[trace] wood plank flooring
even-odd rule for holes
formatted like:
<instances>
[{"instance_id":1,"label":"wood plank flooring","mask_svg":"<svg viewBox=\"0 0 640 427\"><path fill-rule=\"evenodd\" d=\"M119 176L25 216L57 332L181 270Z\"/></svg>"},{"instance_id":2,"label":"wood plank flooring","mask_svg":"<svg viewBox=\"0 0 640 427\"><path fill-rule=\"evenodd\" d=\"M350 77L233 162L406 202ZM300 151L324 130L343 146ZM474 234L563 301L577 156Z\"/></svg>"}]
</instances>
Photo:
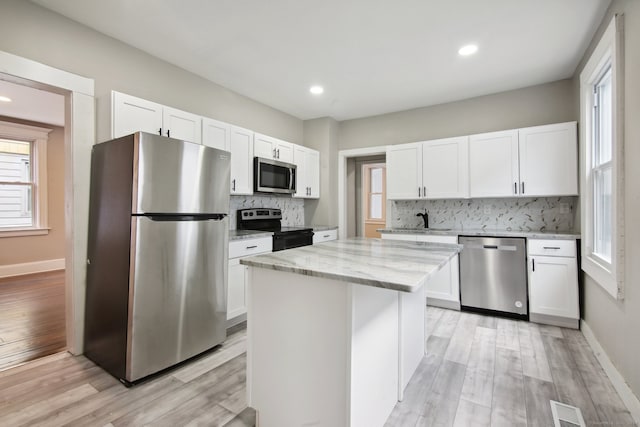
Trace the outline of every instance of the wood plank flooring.
<instances>
[{"instance_id":1,"label":"wood plank flooring","mask_svg":"<svg viewBox=\"0 0 640 427\"><path fill-rule=\"evenodd\" d=\"M551 399L579 406L590 426L634 426L633 421L580 332L576 331L427 307L428 352L409 384L403 401L397 404L386 425L407 427L433 425L442 426L553 426L549 401ZM125 387L86 358L61 353L0 372L0 425L23 426L212 426L247 427L255 425L256 413L246 404L246 332L243 324L230 329L227 341L217 350L131 388Z\"/></svg>"},{"instance_id":2,"label":"wood plank flooring","mask_svg":"<svg viewBox=\"0 0 640 427\"><path fill-rule=\"evenodd\" d=\"M427 307L427 354L407 387L404 400L397 404L385 427L444 426L513 426L544 427L553 426L550 404L551 399L579 407L588 426L632 426L636 425L594 355L581 332L551 326Z\"/></svg>"},{"instance_id":3,"label":"wood plank flooring","mask_svg":"<svg viewBox=\"0 0 640 427\"><path fill-rule=\"evenodd\" d=\"M64 270L19 276L0 279L0 371L22 363L61 351L66 347L65 326L65 294L64 283L65 277Z\"/></svg>"}]
</instances>

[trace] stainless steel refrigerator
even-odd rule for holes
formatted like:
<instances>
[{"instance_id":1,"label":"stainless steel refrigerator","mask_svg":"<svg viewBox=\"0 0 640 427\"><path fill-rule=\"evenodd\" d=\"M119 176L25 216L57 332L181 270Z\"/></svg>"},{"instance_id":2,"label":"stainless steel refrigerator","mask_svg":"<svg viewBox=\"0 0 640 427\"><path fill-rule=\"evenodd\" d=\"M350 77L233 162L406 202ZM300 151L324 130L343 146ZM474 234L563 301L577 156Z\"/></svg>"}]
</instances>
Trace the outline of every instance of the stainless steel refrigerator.
<instances>
[{"instance_id":1,"label":"stainless steel refrigerator","mask_svg":"<svg viewBox=\"0 0 640 427\"><path fill-rule=\"evenodd\" d=\"M95 145L92 151L84 349L85 355L127 385L203 352L223 342L226 337L226 287L228 256L228 224L230 177L230 156L228 152L161 136L139 132L132 135Z\"/></svg>"}]
</instances>

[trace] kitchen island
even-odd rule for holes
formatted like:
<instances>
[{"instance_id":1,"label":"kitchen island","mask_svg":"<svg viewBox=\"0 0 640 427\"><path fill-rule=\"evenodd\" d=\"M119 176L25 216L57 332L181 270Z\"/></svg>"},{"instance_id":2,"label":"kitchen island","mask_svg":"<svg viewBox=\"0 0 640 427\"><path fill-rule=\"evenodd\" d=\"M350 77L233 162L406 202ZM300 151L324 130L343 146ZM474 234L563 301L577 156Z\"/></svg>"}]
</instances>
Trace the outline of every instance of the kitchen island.
<instances>
[{"instance_id":1,"label":"kitchen island","mask_svg":"<svg viewBox=\"0 0 640 427\"><path fill-rule=\"evenodd\" d=\"M425 283L462 249L457 245L390 241L357 238L335 241L252 257L240 261L249 267L247 345L247 389L249 406L256 408L258 426L382 426L391 412L425 353Z\"/></svg>"}]
</instances>

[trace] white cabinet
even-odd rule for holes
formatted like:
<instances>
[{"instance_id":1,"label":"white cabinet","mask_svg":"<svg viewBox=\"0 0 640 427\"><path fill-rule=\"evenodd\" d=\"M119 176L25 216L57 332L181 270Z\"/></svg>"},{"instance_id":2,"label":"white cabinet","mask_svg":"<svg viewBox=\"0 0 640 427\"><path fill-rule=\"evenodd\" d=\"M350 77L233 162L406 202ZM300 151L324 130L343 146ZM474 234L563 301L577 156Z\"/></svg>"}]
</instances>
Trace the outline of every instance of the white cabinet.
<instances>
[{"instance_id":1,"label":"white cabinet","mask_svg":"<svg viewBox=\"0 0 640 427\"><path fill-rule=\"evenodd\" d=\"M230 195L249 195L253 194L253 138L254 134L252 131L208 118L204 118L202 125L202 140L204 145L211 147L220 149L231 152L230 177Z\"/></svg>"},{"instance_id":2,"label":"white cabinet","mask_svg":"<svg viewBox=\"0 0 640 427\"><path fill-rule=\"evenodd\" d=\"M412 200L421 198L422 192L422 147L421 143L412 143L408 144L400 144L387 147L386 156L387 180L387 198L390 200Z\"/></svg>"},{"instance_id":3,"label":"white cabinet","mask_svg":"<svg viewBox=\"0 0 640 427\"><path fill-rule=\"evenodd\" d=\"M518 166L518 130L513 130L474 135L470 135L469 146L469 183L470 197L474 198L489 197L500 197L517 196L519 183Z\"/></svg>"},{"instance_id":4,"label":"white cabinet","mask_svg":"<svg viewBox=\"0 0 640 427\"><path fill-rule=\"evenodd\" d=\"M429 199L468 198L469 194L468 136L427 141L422 144L422 182L423 188L422 197Z\"/></svg>"},{"instance_id":5,"label":"white cabinet","mask_svg":"<svg viewBox=\"0 0 640 427\"><path fill-rule=\"evenodd\" d=\"M433 275L427 279L426 287L427 305L437 306L452 309L460 310L459 279L459 258L457 254L451 261L444 266ZM458 244L458 237L454 235L449 235L445 236L441 235L382 233L382 239L421 242Z\"/></svg>"},{"instance_id":6,"label":"white cabinet","mask_svg":"<svg viewBox=\"0 0 640 427\"><path fill-rule=\"evenodd\" d=\"M296 186L296 192L292 197L303 198L319 198L320 166L319 152L299 145L294 145L294 163L297 167Z\"/></svg>"},{"instance_id":7,"label":"white cabinet","mask_svg":"<svg viewBox=\"0 0 640 427\"><path fill-rule=\"evenodd\" d=\"M469 164L470 196L475 198L486 197L522 197L572 195L578 195L577 166L577 122L570 122L475 135L470 136L469 149Z\"/></svg>"},{"instance_id":8,"label":"white cabinet","mask_svg":"<svg viewBox=\"0 0 640 427\"><path fill-rule=\"evenodd\" d=\"M431 199L464 198L468 197L468 136L460 137L391 146L387 147L387 197L392 200L411 199Z\"/></svg>"},{"instance_id":9,"label":"white cabinet","mask_svg":"<svg viewBox=\"0 0 640 427\"><path fill-rule=\"evenodd\" d=\"M196 115L118 92L112 91L112 137L116 138L140 131L157 134L196 143L201 143L201 117Z\"/></svg>"},{"instance_id":10,"label":"white cabinet","mask_svg":"<svg viewBox=\"0 0 640 427\"><path fill-rule=\"evenodd\" d=\"M254 141L254 155L257 157L279 160L284 162L293 163L294 161L294 144L274 138L269 136L256 133Z\"/></svg>"},{"instance_id":11,"label":"white cabinet","mask_svg":"<svg viewBox=\"0 0 640 427\"><path fill-rule=\"evenodd\" d=\"M334 230L315 231L314 233L313 240L313 244L316 244L337 239L338 230L336 229L332 229Z\"/></svg>"},{"instance_id":12,"label":"white cabinet","mask_svg":"<svg viewBox=\"0 0 640 427\"><path fill-rule=\"evenodd\" d=\"M228 282L227 287L227 319L233 319L246 313L246 296L247 282L249 278L247 271L248 267L240 264L240 259L243 257L265 253L272 251L272 236L253 239L245 239L230 241L229 246Z\"/></svg>"},{"instance_id":13,"label":"white cabinet","mask_svg":"<svg viewBox=\"0 0 640 427\"><path fill-rule=\"evenodd\" d=\"M529 308L531 321L566 327L579 328L579 298L575 241L528 239L528 246Z\"/></svg>"},{"instance_id":14,"label":"white cabinet","mask_svg":"<svg viewBox=\"0 0 640 427\"><path fill-rule=\"evenodd\" d=\"M525 196L564 195L578 195L577 144L577 126L575 122L570 122L519 129L519 159L520 195Z\"/></svg>"}]
</instances>

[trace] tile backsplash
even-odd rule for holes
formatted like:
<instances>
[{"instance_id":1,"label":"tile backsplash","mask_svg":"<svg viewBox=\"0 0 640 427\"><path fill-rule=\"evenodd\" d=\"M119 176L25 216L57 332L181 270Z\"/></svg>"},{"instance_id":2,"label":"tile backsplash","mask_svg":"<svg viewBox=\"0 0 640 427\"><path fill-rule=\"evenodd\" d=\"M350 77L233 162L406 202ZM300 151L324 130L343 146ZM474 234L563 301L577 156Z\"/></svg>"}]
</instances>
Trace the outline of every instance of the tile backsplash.
<instances>
[{"instance_id":1,"label":"tile backsplash","mask_svg":"<svg viewBox=\"0 0 640 427\"><path fill-rule=\"evenodd\" d=\"M400 201L392 201L387 223L389 227L423 227L423 219L416 216L417 213L427 211L429 215L429 227L435 228L476 229L522 231L573 231L578 197L541 197L540 198L494 199L430 200Z\"/></svg>"},{"instance_id":2,"label":"tile backsplash","mask_svg":"<svg viewBox=\"0 0 640 427\"><path fill-rule=\"evenodd\" d=\"M291 226L304 225L305 221L304 212L304 200L283 196L271 196L254 195L250 196L230 196L230 230L236 229L237 210L249 208L277 208L281 209L283 217L281 222L283 226Z\"/></svg>"}]
</instances>

